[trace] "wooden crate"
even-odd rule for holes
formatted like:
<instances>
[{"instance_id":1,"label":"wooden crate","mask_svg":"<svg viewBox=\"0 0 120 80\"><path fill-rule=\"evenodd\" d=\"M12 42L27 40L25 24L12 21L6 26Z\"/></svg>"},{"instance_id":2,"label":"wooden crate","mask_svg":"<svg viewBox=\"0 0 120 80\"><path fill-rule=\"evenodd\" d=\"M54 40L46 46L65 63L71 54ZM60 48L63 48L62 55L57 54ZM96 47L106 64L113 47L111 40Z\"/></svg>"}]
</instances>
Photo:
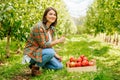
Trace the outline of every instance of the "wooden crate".
<instances>
[{"instance_id":1,"label":"wooden crate","mask_svg":"<svg viewBox=\"0 0 120 80\"><path fill-rule=\"evenodd\" d=\"M94 66L90 66L78 67L70 67L72 68L68 67L67 66L67 71L70 72L92 72L90 71L95 72L97 71L97 68L95 64Z\"/></svg>"}]
</instances>

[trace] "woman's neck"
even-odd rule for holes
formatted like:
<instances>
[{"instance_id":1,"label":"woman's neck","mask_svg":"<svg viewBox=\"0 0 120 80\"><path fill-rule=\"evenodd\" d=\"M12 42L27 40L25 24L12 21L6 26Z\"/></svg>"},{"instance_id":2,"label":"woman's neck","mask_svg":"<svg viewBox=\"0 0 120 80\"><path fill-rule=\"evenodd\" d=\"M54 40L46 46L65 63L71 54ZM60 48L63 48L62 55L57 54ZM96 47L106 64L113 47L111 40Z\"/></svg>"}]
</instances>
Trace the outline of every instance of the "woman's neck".
<instances>
[{"instance_id":1,"label":"woman's neck","mask_svg":"<svg viewBox=\"0 0 120 80\"><path fill-rule=\"evenodd\" d=\"M46 24L47 28L49 28L51 24L52 23L47 22Z\"/></svg>"}]
</instances>

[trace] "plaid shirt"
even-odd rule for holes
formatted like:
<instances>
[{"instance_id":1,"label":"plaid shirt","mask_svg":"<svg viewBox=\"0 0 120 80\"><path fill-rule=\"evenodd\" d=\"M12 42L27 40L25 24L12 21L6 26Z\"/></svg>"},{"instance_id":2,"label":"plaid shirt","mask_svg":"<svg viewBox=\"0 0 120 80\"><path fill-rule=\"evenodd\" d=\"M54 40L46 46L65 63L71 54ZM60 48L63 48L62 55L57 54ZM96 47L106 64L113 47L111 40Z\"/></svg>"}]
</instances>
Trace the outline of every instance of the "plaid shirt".
<instances>
[{"instance_id":1,"label":"plaid shirt","mask_svg":"<svg viewBox=\"0 0 120 80\"><path fill-rule=\"evenodd\" d=\"M50 46L51 41L50 43L49 40L48 34L46 29L48 28L43 24L40 22L38 23L33 27L29 37L28 38L24 51L24 54L28 55L30 57L36 61L38 62L42 62L42 56L41 52L42 54L42 49L45 48L49 48L53 46ZM52 25L50 29L50 34L53 39L54 33L54 28Z\"/></svg>"}]
</instances>

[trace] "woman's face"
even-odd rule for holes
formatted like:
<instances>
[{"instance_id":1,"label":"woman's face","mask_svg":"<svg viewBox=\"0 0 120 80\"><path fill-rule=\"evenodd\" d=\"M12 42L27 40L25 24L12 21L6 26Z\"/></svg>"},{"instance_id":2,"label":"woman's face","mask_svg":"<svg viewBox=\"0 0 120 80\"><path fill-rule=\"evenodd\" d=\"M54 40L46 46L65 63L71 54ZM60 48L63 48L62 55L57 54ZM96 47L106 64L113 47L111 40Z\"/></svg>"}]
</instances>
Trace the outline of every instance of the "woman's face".
<instances>
[{"instance_id":1,"label":"woman's face","mask_svg":"<svg viewBox=\"0 0 120 80\"><path fill-rule=\"evenodd\" d=\"M55 22L56 18L56 14L55 11L51 10L47 13L46 18L48 23L53 24L51 23Z\"/></svg>"}]
</instances>

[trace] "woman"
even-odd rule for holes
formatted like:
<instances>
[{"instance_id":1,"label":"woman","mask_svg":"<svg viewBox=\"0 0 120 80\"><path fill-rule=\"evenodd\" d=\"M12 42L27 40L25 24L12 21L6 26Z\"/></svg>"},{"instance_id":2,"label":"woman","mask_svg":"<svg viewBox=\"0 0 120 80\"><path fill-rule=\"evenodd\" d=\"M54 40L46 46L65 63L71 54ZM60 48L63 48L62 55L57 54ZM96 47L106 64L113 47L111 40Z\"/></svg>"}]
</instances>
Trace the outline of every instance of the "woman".
<instances>
[{"instance_id":1,"label":"woman","mask_svg":"<svg viewBox=\"0 0 120 80\"><path fill-rule=\"evenodd\" d=\"M43 16L42 21L42 22L37 23L32 29L29 37L28 38L24 51L25 57L24 55L24 59L27 61L31 61L30 62L29 68L30 66L32 73L32 75L38 75L40 74L39 67L41 67L51 69L58 70L56 69L61 69L63 66L61 62L62 58L56 53L52 47L57 44L59 43L63 43L65 41L65 37L62 37L58 39L54 40L54 29L57 23L57 13L55 9L51 7L50 7L46 9Z\"/></svg>"}]
</instances>

